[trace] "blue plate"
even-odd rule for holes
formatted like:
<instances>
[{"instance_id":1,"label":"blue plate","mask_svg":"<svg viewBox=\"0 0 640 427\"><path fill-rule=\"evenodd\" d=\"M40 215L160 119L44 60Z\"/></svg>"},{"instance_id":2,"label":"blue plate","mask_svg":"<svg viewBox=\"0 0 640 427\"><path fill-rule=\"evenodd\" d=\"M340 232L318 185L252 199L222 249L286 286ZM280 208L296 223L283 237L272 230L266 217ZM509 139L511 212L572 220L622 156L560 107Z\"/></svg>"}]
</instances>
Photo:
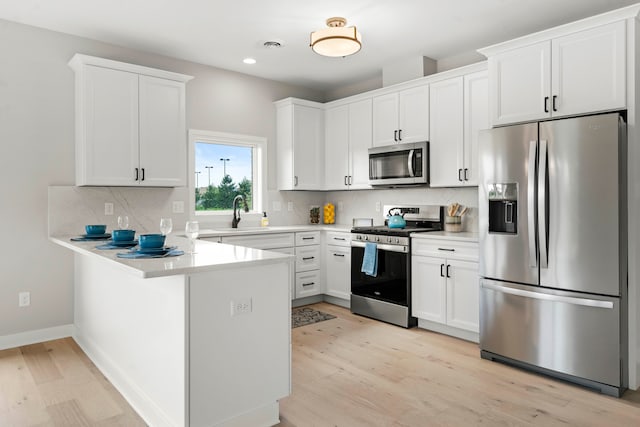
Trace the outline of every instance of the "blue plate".
<instances>
[{"instance_id":1,"label":"blue plate","mask_svg":"<svg viewBox=\"0 0 640 427\"><path fill-rule=\"evenodd\" d=\"M111 234L110 233L106 233L104 234L84 234L80 236L81 238L88 239L97 239L97 240L109 238L111 237Z\"/></svg>"},{"instance_id":2,"label":"blue plate","mask_svg":"<svg viewBox=\"0 0 640 427\"><path fill-rule=\"evenodd\" d=\"M138 241L137 240L127 241L118 241L110 240L107 244L118 247L124 247L133 246L137 245Z\"/></svg>"},{"instance_id":3,"label":"blue plate","mask_svg":"<svg viewBox=\"0 0 640 427\"><path fill-rule=\"evenodd\" d=\"M136 248L133 252L140 254L153 255L163 255L177 248L176 246L169 246L171 247L153 248Z\"/></svg>"}]
</instances>

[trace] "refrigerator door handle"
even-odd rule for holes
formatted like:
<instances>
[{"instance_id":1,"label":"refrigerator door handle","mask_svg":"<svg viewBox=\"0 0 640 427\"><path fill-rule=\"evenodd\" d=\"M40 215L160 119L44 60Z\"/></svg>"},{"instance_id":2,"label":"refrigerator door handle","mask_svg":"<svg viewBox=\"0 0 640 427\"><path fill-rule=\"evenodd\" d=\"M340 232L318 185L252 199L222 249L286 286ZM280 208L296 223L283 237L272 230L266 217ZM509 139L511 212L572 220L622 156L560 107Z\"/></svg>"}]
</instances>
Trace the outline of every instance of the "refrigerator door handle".
<instances>
[{"instance_id":1,"label":"refrigerator door handle","mask_svg":"<svg viewBox=\"0 0 640 427\"><path fill-rule=\"evenodd\" d=\"M614 309L614 303L610 301L606 301L557 295L548 294L539 292L530 291L508 287L486 282L482 282L482 287L486 289L490 289L495 291L513 295L542 300L546 300L551 301L598 308L610 309Z\"/></svg>"},{"instance_id":2,"label":"refrigerator door handle","mask_svg":"<svg viewBox=\"0 0 640 427\"><path fill-rule=\"evenodd\" d=\"M547 230L547 221L546 214L548 201L546 187L547 163L547 140L541 140L540 143L538 181L538 204L538 225L539 223L538 233L540 257L540 268L548 268Z\"/></svg>"},{"instance_id":3,"label":"refrigerator door handle","mask_svg":"<svg viewBox=\"0 0 640 427\"><path fill-rule=\"evenodd\" d=\"M530 141L529 153L528 174L527 196L528 208L527 220L528 222L529 258L529 263L530 267L537 267L536 233L535 224L535 177L536 161L537 141Z\"/></svg>"}]
</instances>

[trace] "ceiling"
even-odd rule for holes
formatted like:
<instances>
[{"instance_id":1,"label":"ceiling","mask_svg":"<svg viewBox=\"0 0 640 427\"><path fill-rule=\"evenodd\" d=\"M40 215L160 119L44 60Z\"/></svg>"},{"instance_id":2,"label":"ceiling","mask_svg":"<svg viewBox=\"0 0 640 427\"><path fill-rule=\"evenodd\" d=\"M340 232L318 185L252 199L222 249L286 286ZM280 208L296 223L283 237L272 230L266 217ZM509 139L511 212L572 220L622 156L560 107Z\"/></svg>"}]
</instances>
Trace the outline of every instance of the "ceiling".
<instances>
[{"instance_id":1,"label":"ceiling","mask_svg":"<svg viewBox=\"0 0 640 427\"><path fill-rule=\"evenodd\" d=\"M382 67L396 60L425 56L438 60L467 54L485 46L632 4L638 0L327 0L119 0L5 0L0 3L0 18L172 57L320 90L329 90L381 76ZM309 32L325 27L325 20L333 16L342 16L362 34L363 48L355 55L344 58L326 58L313 53L309 47ZM280 41L284 47L277 49L267 49L262 44L269 40ZM247 65L241 61L246 57L256 58L257 64Z\"/></svg>"}]
</instances>

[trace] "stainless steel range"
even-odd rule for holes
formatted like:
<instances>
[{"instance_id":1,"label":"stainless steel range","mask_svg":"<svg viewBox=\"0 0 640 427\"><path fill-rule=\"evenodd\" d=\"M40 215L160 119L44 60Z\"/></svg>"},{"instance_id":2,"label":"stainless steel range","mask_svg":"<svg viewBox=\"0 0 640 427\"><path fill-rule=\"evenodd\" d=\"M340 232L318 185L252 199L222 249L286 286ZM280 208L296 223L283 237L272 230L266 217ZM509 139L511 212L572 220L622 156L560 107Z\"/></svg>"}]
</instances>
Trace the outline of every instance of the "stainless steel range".
<instances>
[{"instance_id":1,"label":"stainless steel range","mask_svg":"<svg viewBox=\"0 0 640 427\"><path fill-rule=\"evenodd\" d=\"M407 328L417 326L417 319L411 315L411 250L410 233L435 231L442 230L444 217L444 207L431 205L385 205L383 211L385 219L388 211L402 213L406 222L405 228L390 228L385 220L385 225L379 226L355 227L350 231L354 234L351 245L351 312L387 322ZM362 272L367 243L374 244L377 257L377 266L374 275Z\"/></svg>"}]
</instances>

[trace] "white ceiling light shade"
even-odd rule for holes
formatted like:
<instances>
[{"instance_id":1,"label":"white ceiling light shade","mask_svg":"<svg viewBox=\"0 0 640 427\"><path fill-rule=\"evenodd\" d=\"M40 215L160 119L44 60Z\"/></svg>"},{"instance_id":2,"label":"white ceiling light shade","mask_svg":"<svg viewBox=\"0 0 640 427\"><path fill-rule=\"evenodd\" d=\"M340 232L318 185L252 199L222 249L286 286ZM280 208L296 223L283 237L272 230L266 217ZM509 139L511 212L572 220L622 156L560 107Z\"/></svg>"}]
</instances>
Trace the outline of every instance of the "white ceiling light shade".
<instances>
[{"instance_id":1,"label":"white ceiling light shade","mask_svg":"<svg viewBox=\"0 0 640 427\"><path fill-rule=\"evenodd\" d=\"M310 45L314 52L324 56L335 57L345 57L357 53L361 48L361 36L355 27L346 27L346 19L341 17L333 17L326 20L327 28L312 32Z\"/></svg>"}]
</instances>

